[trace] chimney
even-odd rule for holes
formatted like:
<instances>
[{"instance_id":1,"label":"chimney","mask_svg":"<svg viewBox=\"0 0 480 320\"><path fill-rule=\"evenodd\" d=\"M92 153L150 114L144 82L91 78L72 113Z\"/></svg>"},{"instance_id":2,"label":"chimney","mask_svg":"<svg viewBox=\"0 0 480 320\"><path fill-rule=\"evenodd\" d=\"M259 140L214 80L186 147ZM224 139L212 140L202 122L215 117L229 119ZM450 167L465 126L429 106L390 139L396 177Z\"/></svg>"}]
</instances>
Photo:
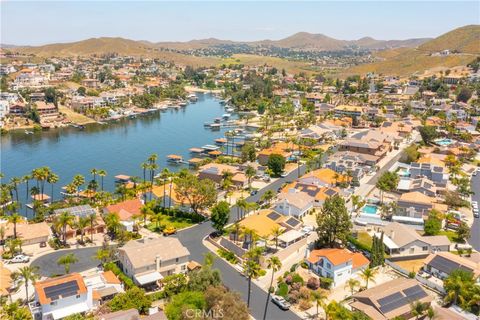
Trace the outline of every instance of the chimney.
<instances>
[{"instance_id":1,"label":"chimney","mask_svg":"<svg viewBox=\"0 0 480 320\"><path fill-rule=\"evenodd\" d=\"M155 259L156 265L156 270L157 272L160 268L161 260L160 261L160 257L158 254Z\"/></svg>"}]
</instances>

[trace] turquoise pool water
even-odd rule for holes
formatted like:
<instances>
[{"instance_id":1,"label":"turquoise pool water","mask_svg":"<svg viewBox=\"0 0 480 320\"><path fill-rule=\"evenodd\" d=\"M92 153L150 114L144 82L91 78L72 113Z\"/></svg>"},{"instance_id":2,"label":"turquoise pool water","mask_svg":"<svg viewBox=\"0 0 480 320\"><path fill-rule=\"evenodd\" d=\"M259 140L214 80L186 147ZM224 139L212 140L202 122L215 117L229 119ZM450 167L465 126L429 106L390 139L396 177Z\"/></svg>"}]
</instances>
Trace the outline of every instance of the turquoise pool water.
<instances>
[{"instance_id":1,"label":"turquoise pool water","mask_svg":"<svg viewBox=\"0 0 480 320\"><path fill-rule=\"evenodd\" d=\"M442 138L444 139L439 139L435 140L435 143L442 146L447 146L455 142L454 141L454 140L446 138Z\"/></svg>"},{"instance_id":2,"label":"turquoise pool water","mask_svg":"<svg viewBox=\"0 0 480 320\"><path fill-rule=\"evenodd\" d=\"M362 212L368 214L373 214L371 215L377 214L378 207L374 205L365 205L362 210Z\"/></svg>"}]
</instances>

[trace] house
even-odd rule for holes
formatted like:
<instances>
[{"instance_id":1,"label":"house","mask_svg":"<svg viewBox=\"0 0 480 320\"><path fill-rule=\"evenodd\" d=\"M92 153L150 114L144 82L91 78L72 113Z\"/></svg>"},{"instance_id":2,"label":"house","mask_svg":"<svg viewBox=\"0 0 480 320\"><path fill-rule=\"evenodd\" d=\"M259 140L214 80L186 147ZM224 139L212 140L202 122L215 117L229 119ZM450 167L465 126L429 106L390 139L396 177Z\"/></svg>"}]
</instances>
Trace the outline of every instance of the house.
<instances>
[{"instance_id":1,"label":"house","mask_svg":"<svg viewBox=\"0 0 480 320\"><path fill-rule=\"evenodd\" d=\"M101 234L105 232L106 227L105 223L102 218L97 212L96 210L89 205L81 205L77 206L59 209L54 210L54 215L59 215L65 212L69 213L70 215L74 216L76 222L81 218L87 218L95 215L95 221L93 227L89 225L84 230L84 234L88 235L95 234ZM68 226L66 232L66 238L69 239L77 236L81 231Z\"/></svg>"},{"instance_id":2,"label":"house","mask_svg":"<svg viewBox=\"0 0 480 320\"><path fill-rule=\"evenodd\" d=\"M370 155L376 156L380 158L384 157L392 148L392 143L394 139L389 135L382 132L378 130L372 130L365 133L360 133L340 143L339 148L340 151L348 151Z\"/></svg>"},{"instance_id":3,"label":"house","mask_svg":"<svg viewBox=\"0 0 480 320\"><path fill-rule=\"evenodd\" d=\"M436 197L437 193L437 188L432 181L427 178L419 178L415 179L407 179L401 180L397 189L402 192L402 191L413 192L418 192L430 197Z\"/></svg>"},{"instance_id":4,"label":"house","mask_svg":"<svg viewBox=\"0 0 480 320\"><path fill-rule=\"evenodd\" d=\"M335 116L340 117L346 116L349 117L356 117L360 118L362 116L363 112L363 107L359 106L343 105L339 105L334 108L334 112Z\"/></svg>"},{"instance_id":5,"label":"house","mask_svg":"<svg viewBox=\"0 0 480 320\"><path fill-rule=\"evenodd\" d=\"M298 148L295 144L291 143L283 142L278 142L273 145L269 148L264 149L260 151L257 155L258 162L262 165L266 165L268 162L270 155L277 154L277 155L281 155L285 160L289 160L290 158L293 154L293 150Z\"/></svg>"},{"instance_id":6,"label":"house","mask_svg":"<svg viewBox=\"0 0 480 320\"><path fill-rule=\"evenodd\" d=\"M32 245L36 245L45 246L48 242L51 237L52 232L50 228L46 222L34 223L28 224L30 223L17 223L16 228L17 237L22 240L22 246ZM5 239L14 237L14 227L12 223L7 223L5 227ZM0 222L0 226L2 225Z\"/></svg>"},{"instance_id":7,"label":"house","mask_svg":"<svg viewBox=\"0 0 480 320\"><path fill-rule=\"evenodd\" d=\"M93 298L98 301L102 302L113 298L116 294L125 292L121 283L121 282L113 272L109 270L92 275L84 278L85 286L86 284L87 289L92 289Z\"/></svg>"},{"instance_id":8,"label":"house","mask_svg":"<svg viewBox=\"0 0 480 320\"><path fill-rule=\"evenodd\" d=\"M460 269L472 273L474 277L480 285L480 263L458 255L454 254L450 252L437 252L429 255L424 261L423 270L427 272L440 279L444 279L450 275L452 271Z\"/></svg>"},{"instance_id":9,"label":"house","mask_svg":"<svg viewBox=\"0 0 480 320\"><path fill-rule=\"evenodd\" d=\"M275 229L279 229L284 231L295 230L299 229L303 225L300 221L294 217L289 217L281 214L273 210L269 209L265 209L263 210L259 210L256 214L250 215L239 221L239 225L245 228L250 230L254 230L257 235L262 238L267 239L272 239L272 231Z\"/></svg>"},{"instance_id":10,"label":"house","mask_svg":"<svg viewBox=\"0 0 480 320\"><path fill-rule=\"evenodd\" d=\"M154 283L166 276L173 274L186 273L190 252L181 243L177 238L171 237L163 237L161 238L143 238L139 240L127 242L127 244L119 249L119 253L118 257L122 269L125 274L133 279L135 283L141 286Z\"/></svg>"},{"instance_id":11,"label":"house","mask_svg":"<svg viewBox=\"0 0 480 320\"><path fill-rule=\"evenodd\" d=\"M435 158L430 157L426 158L420 159L416 162L410 164L410 176L413 178L425 177L432 181L438 187L446 187L448 180L448 174L444 165Z\"/></svg>"},{"instance_id":12,"label":"house","mask_svg":"<svg viewBox=\"0 0 480 320\"><path fill-rule=\"evenodd\" d=\"M325 248L311 251L307 259L307 262L309 269L319 276L329 278L333 280L333 286L337 286L343 284L357 272L362 270L368 266L370 262L361 252L354 253L346 249L334 248Z\"/></svg>"},{"instance_id":13,"label":"house","mask_svg":"<svg viewBox=\"0 0 480 320\"><path fill-rule=\"evenodd\" d=\"M237 187L242 189L248 186L248 180L245 174L236 167L230 165L215 163L209 163L199 168L198 177L200 179L209 179L213 181L217 184L221 184L224 177L224 173L228 172L232 175L232 179L233 185Z\"/></svg>"},{"instance_id":14,"label":"house","mask_svg":"<svg viewBox=\"0 0 480 320\"><path fill-rule=\"evenodd\" d=\"M412 228L396 222L393 222L389 224L378 228L380 229L374 234L379 238L381 237L381 232L383 232L383 242L387 253L393 258L397 257L416 256L426 256L431 253L442 251L449 251L451 243L449 239L444 235L432 236L422 236Z\"/></svg>"},{"instance_id":15,"label":"house","mask_svg":"<svg viewBox=\"0 0 480 320\"><path fill-rule=\"evenodd\" d=\"M110 213L114 213L118 216L121 221L132 221L135 217L140 215L143 204L141 200L137 198L123 201L116 204L110 205L104 208L104 213L106 214Z\"/></svg>"},{"instance_id":16,"label":"house","mask_svg":"<svg viewBox=\"0 0 480 320\"><path fill-rule=\"evenodd\" d=\"M434 297L430 296L415 279L398 278L374 287L357 293L352 296L354 301L349 304L353 311L358 311L362 312L372 319L379 320L384 320L396 318L410 319L414 317L411 313L411 303L418 301L426 304L430 304Z\"/></svg>"},{"instance_id":17,"label":"house","mask_svg":"<svg viewBox=\"0 0 480 320\"><path fill-rule=\"evenodd\" d=\"M161 186L154 186L152 189L152 193L154 197L158 200L158 204L163 207L163 206L168 208L175 207L187 212L191 210L187 200L177 193L177 185L173 182L171 183L166 183Z\"/></svg>"},{"instance_id":18,"label":"house","mask_svg":"<svg viewBox=\"0 0 480 320\"><path fill-rule=\"evenodd\" d=\"M321 207L326 199L338 194L341 194L341 190L337 187L321 186L322 185L305 184L301 182L293 182L288 184L282 189L281 193L287 193L291 191L297 190L297 191L306 193L310 196L314 198L314 202L313 207Z\"/></svg>"},{"instance_id":19,"label":"house","mask_svg":"<svg viewBox=\"0 0 480 320\"><path fill-rule=\"evenodd\" d=\"M345 175L340 174L331 169L327 168L322 168L310 172L299 178L297 182L308 185L325 186L335 187L337 184L348 183L351 178L350 178Z\"/></svg>"},{"instance_id":20,"label":"house","mask_svg":"<svg viewBox=\"0 0 480 320\"><path fill-rule=\"evenodd\" d=\"M300 191L296 189L291 189L286 193L282 193L278 195L278 199L274 206L274 210L285 215L289 216L293 216L297 218L301 218L307 214L309 210L313 208L314 198L307 193Z\"/></svg>"},{"instance_id":21,"label":"house","mask_svg":"<svg viewBox=\"0 0 480 320\"><path fill-rule=\"evenodd\" d=\"M433 208L441 212L447 212L448 206L444 204L437 203L436 198L428 196L418 191L411 192L403 193L400 197L397 202L397 209L395 214L392 219L396 221L415 224L423 224L423 217L428 215L428 214Z\"/></svg>"},{"instance_id":22,"label":"house","mask_svg":"<svg viewBox=\"0 0 480 320\"><path fill-rule=\"evenodd\" d=\"M48 320L55 319L61 319L73 314L83 313L88 312L95 307L92 288L87 288L83 278L79 273L72 273L66 275L41 281L37 281L34 286L35 292L34 302L30 303L30 309L34 319Z\"/></svg>"}]
</instances>

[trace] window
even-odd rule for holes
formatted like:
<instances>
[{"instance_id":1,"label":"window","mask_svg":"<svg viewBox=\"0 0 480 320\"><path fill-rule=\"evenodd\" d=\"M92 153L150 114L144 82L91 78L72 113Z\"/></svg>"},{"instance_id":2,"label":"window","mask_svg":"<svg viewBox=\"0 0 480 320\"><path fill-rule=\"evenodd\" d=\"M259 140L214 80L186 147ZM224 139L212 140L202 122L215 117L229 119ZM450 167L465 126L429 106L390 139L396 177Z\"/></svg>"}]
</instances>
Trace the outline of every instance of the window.
<instances>
[{"instance_id":1,"label":"window","mask_svg":"<svg viewBox=\"0 0 480 320\"><path fill-rule=\"evenodd\" d=\"M79 299L80 297L80 295L76 295L76 298Z\"/></svg>"},{"instance_id":2,"label":"window","mask_svg":"<svg viewBox=\"0 0 480 320\"><path fill-rule=\"evenodd\" d=\"M428 246L423 246L422 249L424 251L428 251Z\"/></svg>"},{"instance_id":3,"label":"window","mask_svg":"<svg viewBox=\"0 0 480 320\"><path fill-rule=\"evenodd\" d=\"M57 305L57 301L53 301L49 304L53 306Z\"/></svg>"},{"instance_id":4,"label":"window","mask_svg":"<svg viewBox=\"0 0 480 320\"><path fill-rule=\"evenodd\" d=\"M179 258L176 258L176 262L179 262Z\"/></svg>"},{"instance_id":5,"label":"window","mask_svg":"<svg viewBox=\"0 0 480 320\"><path fill-rule=\"evenodd\" d=\"M182 272L183 271L186 269L186 265L182 265L181 268Z\"/></svg>"},{"instance_id":6,"label":"window","mask_svg":"<svg viewBox=\"0 0 480 320\"><path fill-rule=\"evenodd\" d=\"M326 264L326 268L329 269L331 269L331 264L327 262Z\"/></svg>"}]
</instances>

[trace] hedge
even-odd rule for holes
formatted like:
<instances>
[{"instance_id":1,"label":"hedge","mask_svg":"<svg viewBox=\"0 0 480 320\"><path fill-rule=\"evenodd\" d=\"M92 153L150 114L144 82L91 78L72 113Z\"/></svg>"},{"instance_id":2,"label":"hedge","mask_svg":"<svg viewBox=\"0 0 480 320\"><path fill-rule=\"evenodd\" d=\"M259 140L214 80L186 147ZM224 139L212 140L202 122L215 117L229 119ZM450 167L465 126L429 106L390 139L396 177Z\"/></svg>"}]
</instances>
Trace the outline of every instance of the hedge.
<instances>
[{"instance_id":1,"label":"hedge","mask_svg":"<svg viewBox=\"0 0 480 320\"><path fill-rule=\"evenodd\" d=\"M126 289L127 289L131 288L136 286L135 285L132 279L123 273L119 267L113 262L108 262L103 265L104 270L107 271L112 271L125 285Z\"/></svg>"},{"instance_id":2,"label":"hedge","mask_svg":"<svg viewBox=\"0 0 480 320\"><path fill-rule=\"evenodd\" d=\"M352 236L347 236L347 238L348 242L352 243L357 249L364 250L368 252L371 252L371 248L358 241L357 239Z\"/></svg>"}]
</instances>

